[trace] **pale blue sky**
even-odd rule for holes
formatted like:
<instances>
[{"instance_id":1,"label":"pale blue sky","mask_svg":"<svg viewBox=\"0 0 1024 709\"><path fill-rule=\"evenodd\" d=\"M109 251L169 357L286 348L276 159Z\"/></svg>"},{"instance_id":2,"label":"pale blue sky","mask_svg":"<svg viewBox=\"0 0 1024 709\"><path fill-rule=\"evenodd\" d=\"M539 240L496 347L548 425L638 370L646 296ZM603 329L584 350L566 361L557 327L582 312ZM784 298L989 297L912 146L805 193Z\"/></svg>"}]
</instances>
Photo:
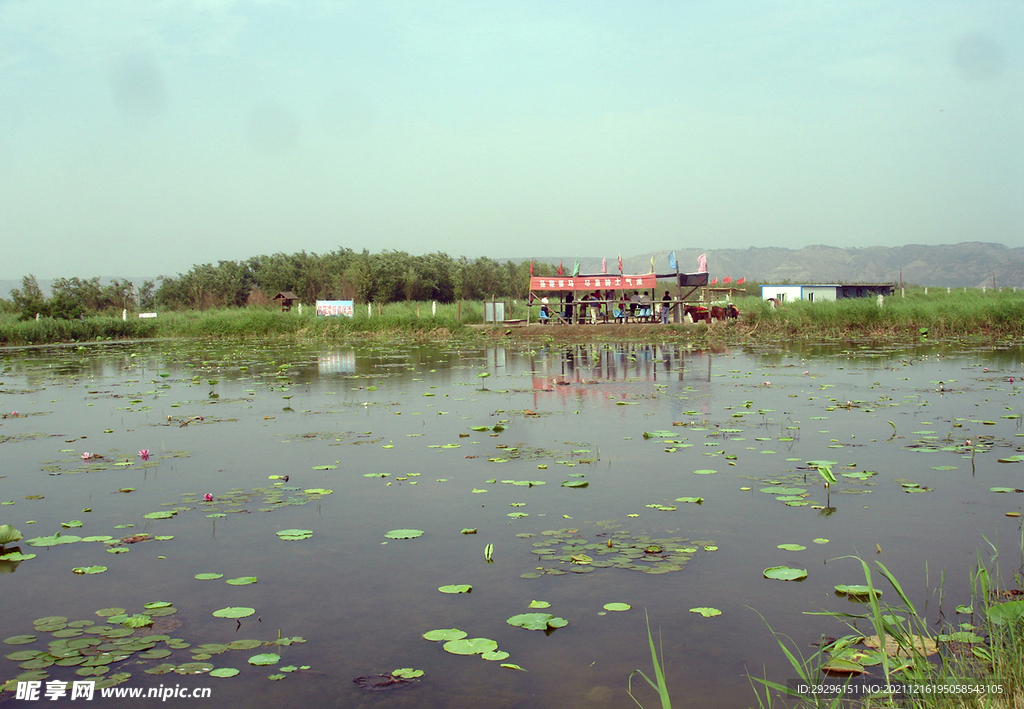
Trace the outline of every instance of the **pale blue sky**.
<instances>
[{"instance_id":1,"label":"pale blue sky","mask_svg":"<svg viewBox=\"0 0 1024 709\"><path fill-rule=\"evenodd\" d=\"M810 245L858 246L985 241L1024 245L1024 2L795 0L538 1L96 0L0 0L0 278L175 274L199 263L284 251L328 251L337 247L495 257L631 255L659 249Z\"/></svg>"}]
</instances>

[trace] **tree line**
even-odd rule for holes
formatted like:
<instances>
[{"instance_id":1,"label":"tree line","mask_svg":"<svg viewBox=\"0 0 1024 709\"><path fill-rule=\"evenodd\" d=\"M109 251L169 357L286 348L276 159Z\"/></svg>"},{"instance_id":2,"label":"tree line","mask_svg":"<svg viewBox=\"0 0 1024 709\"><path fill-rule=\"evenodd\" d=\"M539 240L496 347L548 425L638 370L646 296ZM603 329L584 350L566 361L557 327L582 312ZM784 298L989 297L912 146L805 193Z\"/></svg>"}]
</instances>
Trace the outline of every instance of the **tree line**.
<instances>
[{"instance_id":1,"label":"tree line","mask_svg":"<svg viewBox=\"0 0 1024 709\"><path fill-rule=\"evenodd\" d=\"M12 289L9 307L26 319L38 315L70 319L94 313L160 309L201 309L269 303L278 292L292 291L303 303L332 299L353 300L359 303L386 303L398 301L429 301L448 302L494 298L527 298L529 291L530 263L499 262L486 257L457 259L441 252L418 255L389 250L378 253L341 248L324 254L302 252L251 257L243 261L221 261L193 266L188 272L144 282L138 289L129 281L117 279L103 286L98 279L60 278L55 281L48 299L32 275L22 277L22 288ZM534 267L535 276L556 274L554 265L537 263Z\"/></svg>"}]
</instances>

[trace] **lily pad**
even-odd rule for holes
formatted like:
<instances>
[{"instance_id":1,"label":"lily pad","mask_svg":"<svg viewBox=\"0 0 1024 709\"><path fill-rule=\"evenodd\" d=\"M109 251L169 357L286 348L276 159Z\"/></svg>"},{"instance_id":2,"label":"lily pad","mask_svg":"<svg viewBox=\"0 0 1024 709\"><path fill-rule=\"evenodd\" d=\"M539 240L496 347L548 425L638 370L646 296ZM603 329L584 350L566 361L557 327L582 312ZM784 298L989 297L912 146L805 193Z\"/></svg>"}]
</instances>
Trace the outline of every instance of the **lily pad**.
<instances>
[{"instance_id":1,"label":"lily pad","mask_svg":"<svg viewBox=\"0 0 1024 709\"><path fill-rule=\"evenodd\" d=\"M214 580L222 578L225 574L213 573L201 573L194 576L199 580Z\"/></svg>"},{"instance_id":2,"label":"lily pad","mask_svg":"<svg viewBox=\"0 0 1024 709\"><path fill-rule=\"evenodd\" d=\"M81 567L76 567L72 569L73 573L81 575L90 575L102 573L107 571L108 567L96 565L97 566Z\"/></svg>"},{"instance_id":3,"label":"lily pad","mask_svg":"<svg viewBox=\"0 0 1024 709\"><path fill-rule=\"evenodd\" d=\"M516 615L508 618L506 622L510 625L524 628L530 630L547 630L551 628L563 627L569 623L561 618L556 617L551 614L545 613L527 613Z\"/></svg>"},{"instance_id":4,"label":"lily pad","mask_svg":"<svg viewBox=\"0 0 1024 709\"><path fill-rule=\"evenodd\" d=\"M697 607L689 609L689 612L701 614L704 617L713 617L718 616L722 614L720 610L715 608L709 607Z\"/></svg>"},{"instance_id":5,"label":"lily pad","mask_svg":"<svg viewBox=\"0 0 1024 709\"><path fill-rule=\"evenodd\" d=\"M423 530L409 529L396 529L388 532L384 535L386 538L393 539L407 539L418 538L424 534Z\"/></svg>"},{"instance_id":6,"label":"lily pad","mask_svg":"<svg viewBox=\"0 0 1024 709\"><path fill-rule=\"evenodd\" d=\"M260 666L264 666L276 664L281 660L280 655L273 653L263 653L252 656L248 660L249 664Z\"/></svg>"},{"instance_id":7,"label":"lily pad","mask_svg":"<svg viewBox=\"0 0 1024 709\"><path fill-rule=\"evenodd\" d=\"M257 583L258 579L254 575L249 577L240 577L232 579L227 580L226 583L232 585L240 586L247 585L251 585Z\"/></svg>"},{"instance_id":8,"label":"lily pad","mask_svg":"<svg viewBox=\"0 0 1024 709\"><path fill-rule=\"evenodd\" d=\"M493 651L497 649L498 645L496 641L486 638L464 638L446 641L442 648L451 654L464 655L469 655L480 654Z\"/></svg>"},{"instance_id":9,"label":"lily pad","mask_svg":"<svg viewBox=\"0 0 1024 709\"><path fill-rule=\"evenodd\" d=\"M472 586L468 584L461 584L457 585L446 585L437 588L441 593L452 594L470 593L472 590Z\"/></svg>"},{"instance_id":10,"label":"lily pad","mask_svg":"<svg viewBox=\"0 0 1024 709\"><path fill-rule=\"evenodd\" d=\"M766 568L763 572L764 578L788 581L802 580L807 577L807 569L797 569L784 566Z\"/></svg>"},{"instance_id":11,"label":"lily pad","mask_svg":"<svg viewBox=\"0 0 1024 709\"><path fill-rule=\"evenodd\" d=\"M310 538L313 534L313 530L297 529L287 529L276 532L276 533L279 538L286 541L301 540Z\"/></svg>"},{"instance_id":12,"label":"lily pad","mask_svg":"<svg viewBox=\"0 0 1024 709\"><path fill-rule=\"evenodd\" d=\"M459 629L451 628L446 629L438 629L429 631L423 634L423 638L430 641L441 641L458 640L467 637L468 633Z\"/></svg>"},{"instance_id":13,"label":"lily pad","mask_svg":"<svg viewBox=\"0 0 1024 709\"><path fill-rule=\"evenodd\" d=\"M235 668L221 667L213 670L208 673L210 676L222 678L227 678L235 676L239 674L239 670Z\"/></svg>"},{"instance_id":14,"label":"lily pad","mask_svg":"<svg viewBox=\"0 0 1024 709\"><path fill-rule=\"evenodd\" d=\"M236 619L250 616L255 613L255 609L248 607L226 607L213 612L213 616L218 617Z\"/></svg>"},{"instance_id":15,"label":"lily pad","mask_svg":"<svg viewBox=\"0 0 1024 709\"><path fill-rule=\"evenodd\" d=\"M604 604L603 609L609 611L627 611L631 609L631 605L627 603L615 602Z\"/></svg>"}]
</instances>

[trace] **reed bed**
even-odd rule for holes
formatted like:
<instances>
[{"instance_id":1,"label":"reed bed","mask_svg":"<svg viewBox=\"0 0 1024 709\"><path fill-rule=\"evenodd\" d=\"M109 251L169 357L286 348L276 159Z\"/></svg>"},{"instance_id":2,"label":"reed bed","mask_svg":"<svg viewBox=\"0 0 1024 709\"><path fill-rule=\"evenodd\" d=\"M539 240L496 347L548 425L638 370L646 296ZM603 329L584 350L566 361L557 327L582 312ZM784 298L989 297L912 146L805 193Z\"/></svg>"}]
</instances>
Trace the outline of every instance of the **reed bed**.
<instances>
[{"instance_id":1,"label":"reed bed","mask_svg":"<svg viewBox=\"0 0 1024 709\"><path fill-rule=\"evenodd\" d=\"M646 339L761 339L766 340L871 338L910 341L925 339L971 339L1024 340L1024 292L934 291L929 295L918 289L904 296L887 296L880 308L875 298L846 299L832 302L789 302L776 308L754 296L735 301L741 312L739 320L712 324L660 326L642 336ZM313 307L282 313L274 306L162 312L154 319L97 316L76 320L43 319L20 321L13 315L0 315L0 345L18 345L170 337L220 338L246 339L278 336L331 339L401 336L444 339L469 336L468 325L484 323L484 303L477 300L446 304L423 302L356 305L353 317L316 317ZM506 301L505 318L536 320L537 310L530 311L524 301ZM545 327L545 336L573 339L575 327ZM636 337L628 328L611 333L612 338ZM602 332L587 335L602 337Z\"/></svg>"}]
</instances>

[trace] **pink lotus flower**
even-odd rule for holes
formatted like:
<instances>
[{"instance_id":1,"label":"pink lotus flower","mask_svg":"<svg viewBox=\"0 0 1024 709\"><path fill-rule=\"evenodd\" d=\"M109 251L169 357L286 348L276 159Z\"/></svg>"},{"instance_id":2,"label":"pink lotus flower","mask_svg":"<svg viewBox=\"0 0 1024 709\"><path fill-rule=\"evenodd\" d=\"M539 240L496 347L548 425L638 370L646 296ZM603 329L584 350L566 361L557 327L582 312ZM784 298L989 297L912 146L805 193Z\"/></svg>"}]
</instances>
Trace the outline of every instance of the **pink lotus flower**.
<instances>
[{"instance_id":1,"label":"pink lotus flower","mask_svg":"<svg viewBox=\"0 0 1024 709\"><path fill-rule=\"evenodd\" d=\"M11 416L14 417L18 417L19 415L18 411L14 410L16 411L12 411Z\"/></svg>"},{"instance_id":2,"label":"pink lotus flower","mask_svg":"<svg viewBox=\"0 0 1024 709\"><path fill-rule=\"evenodd\" d=\"M138 456L144 461L148 460L150 456L150 453L148 449L143 449L138 452Z\"/></svg>"},{"instance_id":3,"label":"pink lotus flower","mask_svg":"<svg viewBox=\"0 0 1024 709\"><path fill-rule=\"evenodd\" d=\"M91 459L92 455L92 454L88 452L84 452L81 456L82 460L87 460Z\"/></svg>"},{"instance_id":4,"label":"pink lotus flower","mask_svg":"<svg viewBox=\"0 0 1024 709\"><path fill-rule=\"evenodd\" d=\"M210 493L206 493L204 497L204 501L210 502L214 500L214 496Z\"/></svg>"}]
</instances>

